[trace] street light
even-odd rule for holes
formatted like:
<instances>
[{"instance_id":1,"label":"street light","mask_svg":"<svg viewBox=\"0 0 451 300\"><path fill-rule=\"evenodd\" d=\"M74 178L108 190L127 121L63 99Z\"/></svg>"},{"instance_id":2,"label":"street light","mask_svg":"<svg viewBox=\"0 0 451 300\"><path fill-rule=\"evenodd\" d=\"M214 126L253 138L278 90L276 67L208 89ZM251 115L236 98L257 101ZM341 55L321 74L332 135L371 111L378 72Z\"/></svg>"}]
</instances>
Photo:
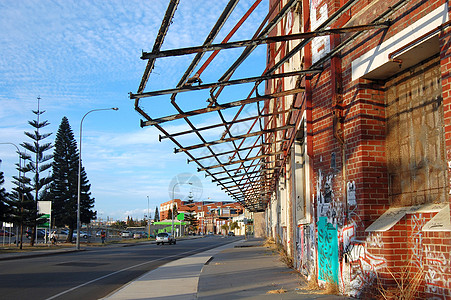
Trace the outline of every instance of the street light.
<instances>
[{"instance_id":1,"label":"street light","mask_svg":"<svg viewBox=\"0 0 451 300\"><path fill-rule=\"evenodd\" d=\"M172 191L172 205L171 209L172 213L172 226L171 233L174 237L174 201L175 195L174 197L175 191L175 187L181 183L178 182L174 184ZM187 183L190 185L192 185L192 183L190 182Z\"/></svg>"},{"instance_id":2,"label":"street light","mask_svg":"<svg viewBox=\"0 0 451 300\"><path fill-rule=\"evenodd\" d=\"M147 219L148 235L148 239L150 239L150 221L149 206L149 196L147 196Z\"/></svg>"},{"instance_id":3,"label":"street light","mask_svg":"<svg viewBox=\"0 0 451 300\"><path fill-rule=\"evenodd\" d=\"M82 143L82 127L83 121L88 114L95 111L110 110L118 111L118 107L112 107L114 108L95 109L88 111L82 118L80 122L80 128L79 149L79 156L78 177L78 186L77 207L77 232L76 249L80 251L80 212L81 190L81 165Z\"/></svg>"}]
</instances>

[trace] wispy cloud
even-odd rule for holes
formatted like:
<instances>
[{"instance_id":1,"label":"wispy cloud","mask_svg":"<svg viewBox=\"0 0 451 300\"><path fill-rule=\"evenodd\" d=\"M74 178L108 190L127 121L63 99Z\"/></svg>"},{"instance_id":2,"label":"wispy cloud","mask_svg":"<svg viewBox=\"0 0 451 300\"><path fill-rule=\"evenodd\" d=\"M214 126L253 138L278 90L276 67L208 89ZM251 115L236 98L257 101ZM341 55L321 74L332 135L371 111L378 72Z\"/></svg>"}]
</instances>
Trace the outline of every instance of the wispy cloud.
<instances>
[{"instance_id":1,"label":"wispy cloud","mask_svg":"<svg viewBox=\"0 0 451 300\"><path fill-rule=\"evenodd\" d=\"M146 64L140 57L142 50L150 52L168 4L168 0L137 1L110 1L68 0L64 1L48 0L22 0L18 1L0 1L0 70L0 142L12 142L18 145L27 139L22 132L34 130L26 123L35 117L31 111L36 109L38 96L42 97L41 108L47 112L41 116L52 124L44 128L43 132L54 132L48 140L53 141L62 117L67 115L78 141L79 126L82 116L91 109L116 106L120 108L119 112L97 113L86 120L83 131L83 162L92 186L92 193L96 200L96 209L107 215L119 218L136 213L140 215L147 206L147 195L151 195L151 208L168 199L171 179L179 173L196 173L197 165L187 163L187 157L183 153L173 154L174 145L168 139L158 143L159 131L151 127L139 128L139 115L133 111L133 102L128 99L127 93L137 89ZM227 3L227 0L201 1L181 1L163 45L164 50L202 44ZM158 60L149 80L147 91L174 87L191 61L193 55ZM232 60L239 55L240 50L229 50L219 56L203 74L206 82L216 81ZM7 178L6 189L11 188L10 177L16 174L17 156L13 147L0 146L0 157L3 161L0 171L4 171ZM266 3L259 8L240 29L232 40L238 40L250 38L267 12ZM254 1L240 1L215 42L220 42ZM205 196L217 200L228 199L225 194L201 174L197 174L204 186ZM150 106L149 112L153 117L173 114L168 101L159 99ZM205 96L192 99L188 97L179 102L186 109L205 106ZM169 133L190 129L182 121L163 124ZM197 143L198 138L191 134L178 138L183 145ZM222 133L223 128L206 132L206 138L216 141ZM196 119L196 126L208 124L214 116ZM261 50L261 58L264 63L265 53ZM246 69L251 70L258 72L258 67Z\"/></svg>"}]
</instances>

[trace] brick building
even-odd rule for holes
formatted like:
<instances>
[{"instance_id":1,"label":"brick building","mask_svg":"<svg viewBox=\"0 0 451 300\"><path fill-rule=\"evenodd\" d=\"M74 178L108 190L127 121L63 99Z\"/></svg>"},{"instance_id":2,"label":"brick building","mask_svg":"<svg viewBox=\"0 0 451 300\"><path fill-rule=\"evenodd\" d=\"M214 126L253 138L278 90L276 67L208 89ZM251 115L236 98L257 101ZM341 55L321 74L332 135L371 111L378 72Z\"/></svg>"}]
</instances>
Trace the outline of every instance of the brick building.
<instances>
[{"instance_id":1,"label":"brick building","mask_svg":"<svg viewBox=\"0 0 451 300\"><path fill-rule=\"evenodd\" d=\"M283 245L294 261L295 268L308 278L323 284L330 282L337 284L342 294L368 299L382 293L397 299L410 290L418 290L413 299L451 299L451 233L450 210L451 132L451 99L450 0L267 0L269 12L250 40L232 42L227 39L234 34L234 28L221 43L213 44L213 40L238 1L230 1L202 46L159 53L162 41L179 1L173 0L170 4L152 52L142 54L149 61L138 93L130 95L135 101L135 108L144 118L142 126L154 125L178 146L175 152L182 152L235 200L254 213L267 235ZM175 89L147 93L143 90L153 63L157 57L198 53ZM178 114L153 119L141 109L140 98L172 93L171 104L178 93L211 89L205 96L199 96L199 108L184 111L175 104ZM231 76L259 45L267 46L266 67L261 75L232 81ZM210 73L206 71L216 52L195 72L195 67L207 51L222 51L244 46L242 54L217 79L218 66ZM249 94L235 101L220 96L221 91L232 85L254 83ZM183 119L192 129L170 134L159 124ZM182 146L177 137L186 134L196 134L203 142ZM213 128L224 128L224 133L216 140L205 138L201 132ZM218 122L208 125L198 121L203 114L219 114ZM246 26L245 20L262 1L256 0L236 26ZM203 80L214 78L216 82L195 86L191 83L202 76ZM396 283L403 274L407 274L407 283L401 289ZM232 108L238 108L235 116L225 113Z\"/></svg>"},{"instance_id":2,"label":"brick building","mask_svg":"<svg viewBox=\"0 0 451 300\"><path fill-rule=\"evenodd\" d=\"M409 284L419 283L418 299L451 299L450 261L451 249L451 234L449 200L449 162L451 158L450 94L449 1L312 1L306 1L270 34L277 36L284 32L312 32L327 28L339 28L386 23L387 27L316 37L278 68L280 72L302 69L322 68L321 72L306 76L297 82L277 79L266 83L267 93L292 88L297 84L306 90L294 97L279 98L268 105L269 112L288 108L292 106L300 108L297 115L268 121L271 128L295 123L297 130L291 134L292 145L276 184L277 188L266 210L267 232L284 244L295 259L297 269L308 276L315 276L321 282L333 280L344 294L365 298L379 293L380 287L395 288L398 298L402 291L392 278L407 272ZM303 42L272 44L267 48L270 68Z\"/></svg>"},{"instance_id":3,"label":"brick building","mask_svg":"<svg viewBox=\"0 0 451 300\"><path fill-rule=\"evenodd\" d=\"M192 209L198 221L198 232L206 233L210 232L215 233L219 232L220 225L230 222L235 217L242 215L245 209L237 202L225 201L218 202L210 201L199 201L194 203ZM190 209L186 204L186 202L176 198L173 203L171 200L160 204L159 214L160 212L160 220L165 220L170 219L169 211L173 204L177 209L178 214L183 213L189 213Z\"/></svg>"}]
</instances>

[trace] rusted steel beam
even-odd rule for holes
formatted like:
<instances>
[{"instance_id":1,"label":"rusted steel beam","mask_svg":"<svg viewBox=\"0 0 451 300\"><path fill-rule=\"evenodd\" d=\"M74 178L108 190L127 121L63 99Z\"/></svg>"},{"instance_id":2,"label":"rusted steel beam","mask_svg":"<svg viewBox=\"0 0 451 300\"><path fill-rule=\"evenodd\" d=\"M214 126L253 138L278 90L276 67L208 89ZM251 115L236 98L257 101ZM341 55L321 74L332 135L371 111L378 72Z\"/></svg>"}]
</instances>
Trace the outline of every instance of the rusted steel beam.
<instances>
[{"instance_id":1,"label":"rusted steel beam","mask_svg":"<svg viewBox=\"0 0 451 300\"><path fill-rule=\"evenodd\" d=\"M204 46L210 45L214 40L219 32L239 1L240 0L230 0L226 6L204 42ZM176 87L182 87L186 82L188 78L202 58L205 53L197 53L190 65L186 70L184 74Z\"/></svg>"},{"instance_id":2,"label":"rusted steel beam","mask_svg":"<svg viewBox=\"0 0 451 300\"><path fill-rule=\"evenodd\" d=\"M280 97L297 93L301 92L305 90L304 88L297 88L299 89L294 89L275 93L247 99L235 101L229 103L221 104L211 107L204 108L182 113L164 117L153 119L150 121L141 121L141 127L154 125L159 124L166 122L188 117L205 113L212 112L235 107L248 104L254 103L259 101L270 100L270 99Z\"/></svg>"},{"instance_id":3,"label":"rusted steel beam","mask_svg":"<svg viewBox=\"0 0 451 300\"><path fill-rule=\"evenodd\" d=\"M212 43L215 38L226 21L228 17L238 2L238 0L230 0L216 23L208 36L204 42L204 45L208 45ZM186 70L184 74L178 83L177 88L180 88L188 82L188 76L193 72L197 65L203 57L204 53L198 53L194 58L190 65ZM203 136L199 133L188 117L182 117L185 121L195 133L204 144L206 141ZM173 93L171 97L171 103L180 115L184 113L175 101L176 93ZM209 147L206 148L214 155L214 151ZM218 162L219 164L219 159L215 158ZM199 165L201 163L197 162Z\"/></svg>"},{"instance_id":4,"label":"rusted steel beam","mask_svg":"<svg viewBox=\"0 0 451 300\"><path fill-rule=\"evenodd\" d=\"M285 73L275 74L270 74L262 76L258 76L246 78L232 80L213 83L194 85L184 85L180 87L176 88L139 93L135 94L131 93L129 95L130 99L138 99L176 93L195 91L212 88L220 86L228 86L248 83L281 78L303 75L308 74L316 74L322 72L323 70L322 68L314 69L310 68L309 70L302 70L289 72Z\"/></svg>"},{"instance_id":5,"label":"rusted steel beam","mask_svg":"<svg viewBox=\"0 0 451 300\"><path fill-rule=\"evenodd\" d=\"M242 168L244 167L240 167L235 169L230 169L229 168L228 173L236 173L234 175L230 175L230 174L228 176L220 178L216 178L217 175L220 175L228 172L222 171L214 173L211 173L205 176L205 177L210 176L214 177L212 180L212 182L218 181L226 179L233 178L239 176L243 176L246 174L250 174L261 171L261 169L256 171L248 172L246 171L251 167L246 167L246 169ZM261 167L259 164L257 167ZM246 173L241 173L243 171Z\"/></svg>"},{"instance_id":6,"label":"rusted steel beam","mask_svg":"<svg viewBox=\"0 0 451 300\"><path fill-rule=\"evenodd\" d=\"M336 47L333 49L317 62L313 65L311 67L317 66L324 63L327 60L331 57L335 55L342 50L349 44L354 41L360 36L364 33L362 32L358 32L353 35L341 43ZM411 0L401 0L396 3L397 4L392 5L383 13L377 16L372 22L372 24L376 24L388 19L393 14L396 12L409 2Z\"/></svg>"},{"instance_id":7,"label":"rusted steel beam","mask_svg":"<svg viewBox=\"0 0 451 300\"><path fill-rule=\"evenodd\" d=\"M277 14L260 33L257 32L252 39L262 38L268 35L282 19L288 12L290 12L293 7L297 4L298 0L288 0L287 2ZM227 80L232 76L235 71L257 46L258 45L252 45L245 48L240 56L232 65L221 77L218 81L223 81ZM275 9L277 7L277 3L273 5L272 9Z\"/></svg>"},{"instance_id":8,"label":"rusted steel beam","mask_svg":"<svg viewBox=\"0 0 451 300\"><path fill-rule=\"evenodd\" d=\"M231 13L238 2L238 0L230 0L216 23L208 36L204 41L204 45L208 45L211 44L228 18ZM189 67L186 69L184 74L177 85L177 88L180 88L188 82L188 76L193 72L197 65L203 57L204 53L198 53L194 58ZM183 117L185 121L195 133L199 138L202 142L206 142L203 136L198 132L196 128L192 123L187 116ZM175 101L176 93L173 93L171 97L171 103L180 115L184 113ZM214 151L209 147L206 148L214 155ZM216 157L216 159L219 164L219 161ZM200 162L195 162L198 163L200 166Z\"/></svg>"},{"instance_id":9,"label":"rusted steel beam","mask_svg":"<svg viewBox=\"0 0 451 300\"><path fill-rule=\"evenodd\" d=\"M156 53L160 51L162 45L172 19L179 3L179 0L171 0L169 4L167 9L159 31L153 47L152 53ZM154 67L155 59L150 59L147 63L141 82L138 89L138 93L140 93L144 90L151 72Z\"/></svg>"},{"instance_id":10,"label":"rusted steel beam","mask_svg":"<svg viewBox=\"0 0 451 300\"><path fill-rule=\"evenodd\" d=\"M298 1L292 0L288 0L286 4L279 12L273 20L261 31L261 30L266 22L278 6L275 2L271 7L267 15L264 20L259 27L253 37L253 39L265 36L270 32L283 17ZM240 56L226 72L221 77L218 81L224 81L229 80L237 68L248 56L255 48L257 46L250 46L246 47ZM211 89L210 93L213 94L216 99L224 88L225 87L221 87L215 92L216 88ZM234 120L238 118L238 115L246 105L242 105ZM234 148L239 148L246 139L243 139L240 146L236 146L234 141L232 141ZM224 126L227 128L225 133L231 136L228 126ZM248 97L251 97L252 92L257 90L257 86L254 86L251 93ZM235 152L239 159L241 159L240 152ZM218 113L223 120L222 112L218 110ZM224 138L225 134L221 137ZM257 104L258 107L258 101Z\"/></svg>"},{"instance_id":11,"label":"rusted steel beam","mask_svg":"<svg viewBox=\"0 0 451 300\"><path fill-rule=\"evenodd\" d=\"M220 178L213 179L212 182L220 182L222 184L223 179L224 180L228 180L232 178L232 179L234 178L246 176L254 174L263 172L262 169L258 169L260 170L250 171L252 172L241 173L231 176L224 177Z\"/></svg>"},{"instance_id":12,"label":"rusted steel beam","mask_svg":"<svg viewBox=\"0 0 451 300\"><path fill-rule=\"evenodd\" d=\"M149 116L140 108L139 107L135 107L136 110L144 117L149 120L151 120ZM157 124L155 127L160 130L163 134L168 135L170 134L164 129L164 128ZM171 141L176 145L179 147L182 147L182 145L175 139L171 137L170 136ZM207 170L206 172L207 174L206 175L210 176L214 179L217 179L216 175ZM192 153L186 152L186 156L187 154L189 158L194 159L196 158L191 154ZM231 172L227 170L220 173L222 174L226 173L230 176L229 172ZM195 162L199 165L197 166L203 167L203 165L198 161ZM231 197L235 198L234 196Z\"/></svg>"},{"instance_id":13,"label":"rusted steel beam","mask_svg":"<svg viewBox=\"0 0 451 300\"><path fill-rule=\"evenodd\" d=\"M383 23L364 25L352 26L341 28L336 28L322 29L315 31L285 35L266 37L252 40L246 40L217 44L213 44L206 46L198 46L160 51L157 53L149 52L151 53L144 52L141 58L144 59L179 56L196 53L219 50L230 49L257 45L266 44L296 40L308 39L321 36L354 32L371 30L375 29L386 28L390 26L390 22L381 22Z\"/></svg>"},{"instance_id":14,"label":"rusted steel beam","mask_svg":"<svg viewBox=\"0 0 451 300\"><path fill-rule=\"evenodd\" d=\"M257 156L239 160L229 162L211 166L200 168L198 168L198 172L199 172L216 168L220 167L227 166L239 163L242 163L254 160L256 160L275 155L274 153L270 153L268 154L264 154ZM284 152L279 152L282 153Z\"/></svg>"},{"instance_id":15,"label":"rusted steel beam","mask_svg":"<svg viewBox=\"0 0 451 300\"><path fill-rule=\"evenodd\" d=\"M214 157L219 157L221 156L230 154L235 153L238 151L243 151L255 149L259 147L261 147L271 145L270 143L262 143L264 144L259 144L247 147L237 149L224 152L217 153L214 155L210 155L202 157L198 157L194 159L196 160L189 159L188 158L188 163L198 160L208 159Z\"/></svg>"},{"instance_id":16,"label":"rusted steel beam","mask_svg":"<svg viewBox=\"0 0 451 300\"><path fill-rule=\"evenodd\" d=\"M291 50L272 67L264 74L271 74L277 70L286 62L303 48L314 38L306 38ZM317 30L323 30L330 26L350 8L360 0L350 0L342 6L317 28Z\"/></svg>"},{"instance_id":17,"label":"rusted steel beam","mask_svg":"<svg viewBox=\"0 0 451 300\"><path fill-rule=\"evenodd\" d=\"M228 125L234 125L238 123L255 120L255 119L260 118L269 117L274 115L287 113L298 109L296 108L291 108L286 110L277 112L273 114L263 114L246 118L228 122L228 121L221 123L216 124L198 128L195 129L197 130L189 130L181 132L179 132L169 135L170 136L159 135L159 141L170 137L174 137L193 133L216 128Z\"/></svg>"},{"instance_id":18,"label":"rusted steel beam","mask_svg":"<svg viewBox=\"0 0 451 300\"><path fill-rule=\"evenodd\" d=\"M258 181L254 181L246 183L239 183L235 185L231 186L225 186L221 188L222 190L227 189L243 187L245 188L247 186L252 186L254 188L259 188L263 185L259 184L261 180L256 180Z\"/></svg>"},{"instance_id":19,"label":"rusted steel beam","mask_svg":"<svg viewBox=\"0 0 451 300\"><path fill-rule=\"evenodd\" d=\"M216 178L211 181L213 182L220 182L227 179L234 178L251 174L266 172L270 171L274 171L278 169L280 169L280 167L273 167L271 168L261 168L261 169L249 172L237 174L233 176L229 176L220 178ZM214 175L218 175L224 173L222 172L217 172L219 173L214 173ZM237 170L239 169L234 169Z\"/></svg>"},{"instance_id":20,"label":"rusted steel beam","mask_svg":"<svg viewBox=\"0 0 451 300\"><path fill-rule=\"evenodd\" d=\"M237 136L232 137L230 138L218 140L200 144L190 146L182 148L175 149L174 152L176 153L188 151L208 146L216 145L232 141L234 141L250 137L259 136L264 134L273 133L278 131L290 129L294 127L294 125L285 125L287 126L283 126L275 128L266 129L262 131L254 132L248 134Z\"/></svg>"},{"instance_id":21,"label":"rusted steel beam","mask_svg":"<svg viewBox=\"0 0 451 300\"><path fill-rule=\"evenodd\" d=\"M244 178L236 180L226 182L222 182L222 184L227 185L227 184L231 184L237 182L241 182L243 180L258 178L264 176L265 176L267 175L263 175L257 174L258 175L249 176L246 178ZM243 175L241 175L242 177L246 175L249 175L247 174ZM238 177L240 176L235 176ZM265 178L267 177L263 177Z\"/></svg>"},{"instance_id":22,"label":"rusted steel beam","mask_svg":"<svg viewBox=\"0 0 451 300\"><path fill-rule=\"evenodd\" d=\"M254 3L235 25L232 29L222 41L222 43L225 43L229 41L231 37L235 34L242 25L252 13L261 2L263 0L256 0ZM219 52L219 50L213 52L203 64L196 73L195 76L199 77L206 68L216 56Z\"/></svg>"}]
</instances>

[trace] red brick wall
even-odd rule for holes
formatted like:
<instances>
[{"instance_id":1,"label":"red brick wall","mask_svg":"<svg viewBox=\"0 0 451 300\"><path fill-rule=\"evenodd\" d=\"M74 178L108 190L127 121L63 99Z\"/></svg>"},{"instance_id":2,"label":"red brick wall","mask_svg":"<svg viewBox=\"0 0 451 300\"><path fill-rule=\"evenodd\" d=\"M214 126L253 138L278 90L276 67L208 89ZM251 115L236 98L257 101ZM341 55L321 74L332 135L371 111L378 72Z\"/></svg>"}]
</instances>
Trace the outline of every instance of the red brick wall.
<instances>
[{"instance_id":1,"label":"red brick wall","mask_svg":"<svg viewBox=\"0 0 451 300\"><path fill-rule=\"evenodd\" d=\"M333 193L336 200L343 200L343 180L356 182L357 215L358 225L355 238L365 240L369 235L364 230L384 213L389 207L388 191L389 181L387 169L385 142L386 131L385 110L385 91L384 84L362 79L351 81L351 62L433 10L447 1L441 0L429 1L407 1L405 6L390 18L395 22L388 30L371 31L365 34L342 52L341 60L342 94L342 115L344 119L345 165L343 166L340 153L342 148L333 131L334 95L336 91L334 87L334 72L329 64L324 65L324 72L311 78L306 87L310 87L306 94L311 93L312 109L312 147L314 182L319 182L319 175L333 174ZM427 282L438 268L440 263L432 259L433 255L449 262L451 241L449 232L421 232L419 224L424 224L433 217L436 213L423 213L406 216L391 229L381 234L383 248L366 247L372 255L384 257L389 269L399 273L402 267L414 255L426 272L421 286L424 290L420 297L451 297L449 290L450 270L442 267L439 280L431 280L440 283L433 292L433 283L428 286ZM447 155L447 159L451 162L451 57L449 29L442 34L441 61ZM352 8L351 20L347 25L367 24L398 1L373 1L365 0ZM329 16L339 6L340 1L328 0ZM383 283L394 284L387 270L381 272ZM336 156L336 170L331 170L331 156L334 152ZM314 194L318 194L318 184L314 184ZM345 166L345 174L341 172ZM346 207L343 212L347 216ZM364 12L358 17L358 12Z\"/></svg>"}]
</instances>

